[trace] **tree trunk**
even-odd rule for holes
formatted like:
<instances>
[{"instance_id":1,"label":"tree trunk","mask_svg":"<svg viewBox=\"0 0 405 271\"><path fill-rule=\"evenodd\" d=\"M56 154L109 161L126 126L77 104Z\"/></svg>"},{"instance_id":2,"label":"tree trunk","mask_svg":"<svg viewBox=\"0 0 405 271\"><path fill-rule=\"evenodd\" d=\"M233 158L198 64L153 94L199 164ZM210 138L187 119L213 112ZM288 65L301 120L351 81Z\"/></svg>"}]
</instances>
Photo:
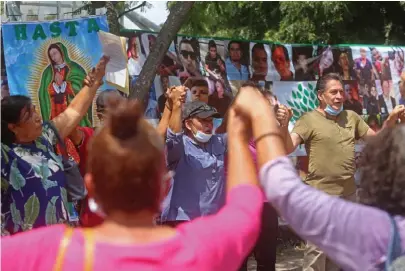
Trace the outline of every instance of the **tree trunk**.
<instances>
[{"instance_id":1,"label":"tree trunk","mask_svg":"<svg viewBox=\"0 0 405 271\"><path fill-rule=\"evenodd\" d=\"M171 43L186 19L189 12L195 2L188 1L182 2L179 1L174 4L170 10L170 13L167 19L157 37L156 42L148 56L138 77L135 84L131 86L129 98L138 99L142 101L145 96L149 91L155 77L157 68L162 61Z\"/></svg>"},{"instance_id":2,"label":"tree trunk","mask_svg":"<svg viewBox=\"0 0 405 271\"><path fill-rule=\"evenodd\" d=\"M112 2L110 1L106 1L105 4L107 19L109 27L109 32L115 35L119 36L120 34L120 26L118 18L118 15Z\"/></svg>"}]
</instances>

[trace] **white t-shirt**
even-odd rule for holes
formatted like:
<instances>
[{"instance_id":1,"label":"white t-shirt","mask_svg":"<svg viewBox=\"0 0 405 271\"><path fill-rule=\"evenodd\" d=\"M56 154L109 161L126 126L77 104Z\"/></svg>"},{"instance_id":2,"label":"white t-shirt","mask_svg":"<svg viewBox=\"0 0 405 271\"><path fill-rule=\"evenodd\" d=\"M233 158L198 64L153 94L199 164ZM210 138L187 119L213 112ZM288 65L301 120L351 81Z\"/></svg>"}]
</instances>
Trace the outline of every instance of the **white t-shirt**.
<instances>
[{"instance_id":1,"label":"white t-shirt","mask_svg":"<svg viewBox=\"0 0 405 271\"><path fill-rule=\"evenodd\" d=\"M391 98L391 97L390 95L387 99L383 94L383 96L387 109L388 112L385 113L391 113L393 110L393 106Z\"/></svg>"},{"instance_id":2,"label":"white t-shirt","mask_svg":"<svg viewBox=\"0 0 405 271\"><path fill-rule=\"evenodd\" d=\"M141 71L145 61L145 57L141 54L139 54L138 59L129 58L128 63L128 69L129 75L134 76L135 76L139 75Z\"/></svg>"}]
</instances>

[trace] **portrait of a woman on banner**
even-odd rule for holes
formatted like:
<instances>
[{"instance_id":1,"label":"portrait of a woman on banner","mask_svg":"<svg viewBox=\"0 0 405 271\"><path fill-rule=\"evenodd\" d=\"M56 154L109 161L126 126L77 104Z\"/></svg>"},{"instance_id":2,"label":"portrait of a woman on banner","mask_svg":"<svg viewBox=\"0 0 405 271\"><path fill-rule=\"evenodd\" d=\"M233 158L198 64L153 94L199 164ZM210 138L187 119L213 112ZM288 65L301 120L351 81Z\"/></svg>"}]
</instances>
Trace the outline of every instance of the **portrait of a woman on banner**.
<instances>
[{"instance_id":1,"label":"portrait of a woman on banner","mask_svg":"<svg viewBox=\"0 0 405 271\"><path fill-rule=\"evenodd\" d=\"M64 111L75 95L79 92L82 87L86 72L84 68L69 58L68 51L66 47L62 43L58 42L50 45L48 48L47 53L49 64L42 74L38 95L39 99L42 117L44 121L52 119ZM90 107L88 114L84 117L80 123L80 126L91 126L92 113Z\"/></svg>"}]
</instances>

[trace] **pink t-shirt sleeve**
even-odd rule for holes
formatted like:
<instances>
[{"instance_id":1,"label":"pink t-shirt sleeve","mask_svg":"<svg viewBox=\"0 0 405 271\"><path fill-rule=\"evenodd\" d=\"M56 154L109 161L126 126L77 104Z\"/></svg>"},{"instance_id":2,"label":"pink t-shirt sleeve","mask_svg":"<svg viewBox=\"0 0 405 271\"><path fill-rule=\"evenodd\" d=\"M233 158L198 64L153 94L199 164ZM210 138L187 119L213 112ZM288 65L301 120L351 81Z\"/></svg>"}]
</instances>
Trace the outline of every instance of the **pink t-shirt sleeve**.
<instances>
[{"instance_id":1,"label":"pink t-shirt sleeve","mask_svg":"<svg viewBox=\"0 0 405 271\"><path fill-rule=\"evenodd\" d=\"M215 215L200 218L186 224L180 225L177 229L184 235L184 243L194 250L199 257L199 266L205 267L199 270L237 270L245 258L251 251L259 235L263 202L263 194L259 187L248 185L241 185L229 191L226 205Z\"/></svg>"},{"instance_id":2,"label":"pink t-shirt sleeve","mask_svg":"<svg viewBox=\"0 0 405 271\"><path fill-rule=\"evenodd\" d=\"M64 225L56 225L45 228L41 228L17 234L12 236L2 237L1 244L1 270L8 271L45 270L52 270L59 249L60 241L63 235L65 227Z\"/></svg>"}]
</instances>

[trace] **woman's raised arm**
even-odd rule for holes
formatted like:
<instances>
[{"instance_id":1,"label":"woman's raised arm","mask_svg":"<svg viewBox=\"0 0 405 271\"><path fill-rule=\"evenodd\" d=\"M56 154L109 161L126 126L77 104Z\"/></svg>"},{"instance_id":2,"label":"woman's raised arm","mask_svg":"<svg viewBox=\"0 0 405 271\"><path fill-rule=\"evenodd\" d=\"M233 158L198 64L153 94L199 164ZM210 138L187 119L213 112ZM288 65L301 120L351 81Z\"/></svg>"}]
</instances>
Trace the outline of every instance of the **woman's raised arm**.
<instances>
[{"instance_id":1,"label":"woman's raised arm","mask_svg":"<svg viewBox=\"0 0 405 271\"><path fill-rule=\"evenodd\" d=\"M99 62L89 75L86 77L83 88L79 92L74 98L65 111L57 116L52 121L57 130L62 138L64 138L70 134L76 127L87 112L94 99L97 90L103 83L103 78L105 74L105 69L110 57L105 56L104 55Z\"/></svg>"}]
</instances>

